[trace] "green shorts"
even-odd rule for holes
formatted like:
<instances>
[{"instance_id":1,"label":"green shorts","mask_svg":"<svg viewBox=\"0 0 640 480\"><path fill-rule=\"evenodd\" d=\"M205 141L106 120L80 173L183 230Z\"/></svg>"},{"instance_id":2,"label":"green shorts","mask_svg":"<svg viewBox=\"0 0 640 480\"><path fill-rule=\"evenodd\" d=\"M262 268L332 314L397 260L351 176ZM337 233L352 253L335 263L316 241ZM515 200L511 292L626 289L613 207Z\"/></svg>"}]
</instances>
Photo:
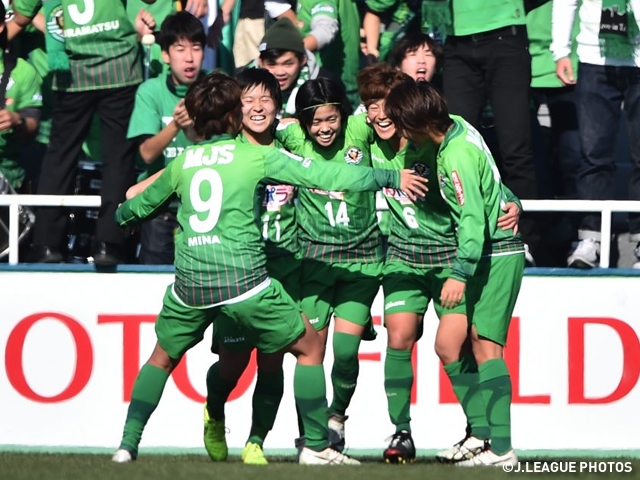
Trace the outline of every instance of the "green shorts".
<instances>
[{"instance_id":1,"label":"green shorts","mask_svg":"<svg viewBox=\"0 0 640 480\"><path fill-rule=\"evenodd\" d=\"M302 265L302 309L308 317L310 322L318 332L328 326L332 314L361 326L365 326L371 317L370 313L371 307L379 289L382 270L382 263L343 263L327 264L303 258Z\"/></svg>"},{"instance_id":2,"label":"green shorts","mask_svg":"<svg viewBox=\"0 0 640 480\"><path fill-rule=\"evenodd\" d=\"M177 299L172 291L173 284L169 286L165 294L162 309L156 321L155 328L159 344L173 359L181 358L191 348L201 341L205 330L213 322L232 322L240 328L249 342L265 353L274 353L281 350L296 340L306 330L299 305L291 299L277 280L272 279L270 286L255 295L237 303L232 303L204 309L193 308L185 305Z\"/></svg>"},{"instance_id":3,"label":"green shorts","mask_svg":"<svg viewBox=\"0 0 640 480\"><path fill-rule=\"evenodd\" d=\"M482 258L473 277L468 281L466 294L468 319L476 328L479 335L504 346L506 342L509 325L521 285L525 263L525 257L523 253Z\"/></svg>"},{"instance_id":4,"label":"green shorts","mask_svg":"<svg viewBox=\"0 0 640 480\"><path fill-rule=\"evenodd\" d=\"M439 318L446 314L457 313L466 314L465 296L456 307L449 309L442 306L440 302L440 296L444 282L451 276L451 270L447 268L420 268L396 261L384 263L382 284L384 293L384 314L411 313L422 315L426 312L429 302L433 300L436 313Z\"/></svg>"},{"instance_id":5,"label":"green shorts","mask_svg":"<svg viewBox=\"0 0 640 480\"><path fill-rule=\"evenodd\" d=\"M278 280L284 289L296 303L300 303L301 289L301 260L292 255L267 258L267 269L271 278ZM219 353L219 345L223 345L225 348L235 350L245 350L254 348L240 327L233 322L226 319L221 315L213 325L211 349L213 353Z\"/></svg>"}]
</instances>

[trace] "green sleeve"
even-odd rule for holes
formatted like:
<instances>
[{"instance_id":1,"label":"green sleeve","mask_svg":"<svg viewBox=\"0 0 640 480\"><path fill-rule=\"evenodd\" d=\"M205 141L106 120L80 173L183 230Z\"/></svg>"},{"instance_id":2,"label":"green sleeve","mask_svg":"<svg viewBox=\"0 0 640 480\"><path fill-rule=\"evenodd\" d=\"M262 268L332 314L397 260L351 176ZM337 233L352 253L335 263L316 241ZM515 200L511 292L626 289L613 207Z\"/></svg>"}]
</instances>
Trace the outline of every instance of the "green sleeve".
<instances>
[{"instance_id":1,"label":"green sleeve","mask_svg":"<svg viewBox=\"0 0 640 480\"><path fill-rule=\"evenodd\" d=\"M280 123L276 129L275 138L285 149L295 153L300 153L305 145L306 139L305 133L302 127L297 123L292 122L284 124Z\"/></svg>"},{"instance_id":2,"label":"green sleeve","mask_svg":"<svg viewBox=\"0 0 640 480\"><path fill-rule=\"evenodd\" d=\"M154 105L157 99L159 100L152 90L156 80L154 79L140 85L136 93L133 111L130 120L127 135L128 140L144 135L156 136L163 128L161 112Z\"/></svg>"},{"instance_id":3,"label":"green sleeve","mask_svg":"<svg viewBox=\"0 0 640 480\"><path fill-rule=\"evenodd\" d=\"M453 211L457 226L457 233L458 241L457 252L452 269L452 277L465 282L473 275L482 254L485 237L485 218L484 199L481 191L479 165L484 159L479 157L480 152L470 148L458 148L453 151L445 153L439 160L449 186L445 191L445 199Z\"/></svg>"},{"instance_id":4,"label":"green sleeve","mask_svg":"<svg viewBox=\"0 0 640 480\"><path fill-rule=\"evenodd\" d=\"M126 201L118 207L115 214L116 222L121 226L125 226L136 223L139 223L146 218L151 217L163 210L166 203L172 196L175 192L175 187L173 177L175 175L176 165L182 166L182 162L174 161L169 164L161 175L140 194L131 199Z\"/></svg>"},{"instance_id":5,"label":"green sleeve","mask_svg":"<svg viewBox=\"0 0 640 480\"><path fill-rule=\"evenodd\" d=\"M353 138L364 140L369 144L375 142L375 129L366 122L367 114L363 113L357 115L353 115L348 118L347 128L349 131L349 135Z\"/></svg>"},{"instance_id":6,"label":"green sleeve","mask_svg":"<svg viewBox=\"0 0 640 480\"><path fill-rule=\"evenodd\" d=\"M280 183L304 187L320 189L330 191L349 191L353 192L368 191L377 191L385 187L400 189L400 172L394 170L376 169L365 167L357 167L335 162L331 162L299 157L282 150L270 147L264 147L265 171L266 177Z\"/></svg>"},{"instance_id":7,"label":"green sleeve","mask_svg":"<svg viewBox=\"0 0 640 480\"><path fill-rule=\"evenodd\" d=\"M523 208L520 200L506 185L502 184L502 188L505 195L505 202L507 203L512 202L518 205L521 213L523 210Z\"/></svg>"},{"instance_id":8,"label":"green sleeve","mask_svg":"<svg viewBox=\"0 0 640 480\"><path fill-rule=\"evenodd\" d=\"M42 6L42 0L14 0L14 10L23 15L29 18L33 18L35 16Z\"/></svg>"},{"instance_id":9,"label":"green sleeve","mask_svg":"<svg viewBox=\"0 0 640 480\"><path fill-rule=\"evenodd\" d=\"M12 107L12 111L19 111L26 108L38 108L42 107L42 99L41 88L42 80L34 68L22 59L18 59L18 63L14 71L16 75L20 72L20 76L15 87L19 88L19 93L18 97L13 99L15 103ZM6 92L11 96L12 91Z\"/></svg>"}]
</instances>

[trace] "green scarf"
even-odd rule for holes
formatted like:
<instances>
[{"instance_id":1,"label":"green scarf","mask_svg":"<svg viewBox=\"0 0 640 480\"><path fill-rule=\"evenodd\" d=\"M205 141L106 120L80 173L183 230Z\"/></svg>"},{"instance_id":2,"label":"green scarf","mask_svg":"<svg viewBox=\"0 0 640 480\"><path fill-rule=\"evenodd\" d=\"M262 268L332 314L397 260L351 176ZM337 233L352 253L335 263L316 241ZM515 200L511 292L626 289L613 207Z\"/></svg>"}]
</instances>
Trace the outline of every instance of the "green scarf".
<instances>
[{"instance_id":1,"label":"green scarf","mask_svg":"<svg viewBox=\"0 0 640 480\"><path fill-rule=\"evenodd\" d=\"M634 59L635 47L630 41L638 35L639 29L633 11L630 7L629 0L602 0L602 9L599 34L601 54L606 58L627 59Z\"/></svg>"},{"instance_id":2,"label":"green scarf","mask_svg":"<svg viewBox=\"0 0 640 480\"><path fill-rule=\"evenodd\" d=\"M48 64L51 71L70 71L69 59L65 48L64 31L63 33L64 23L62 0L42 0L43 4L43 11L46 23L45 42L47 52Z\"/></svg>"}]
</instances>

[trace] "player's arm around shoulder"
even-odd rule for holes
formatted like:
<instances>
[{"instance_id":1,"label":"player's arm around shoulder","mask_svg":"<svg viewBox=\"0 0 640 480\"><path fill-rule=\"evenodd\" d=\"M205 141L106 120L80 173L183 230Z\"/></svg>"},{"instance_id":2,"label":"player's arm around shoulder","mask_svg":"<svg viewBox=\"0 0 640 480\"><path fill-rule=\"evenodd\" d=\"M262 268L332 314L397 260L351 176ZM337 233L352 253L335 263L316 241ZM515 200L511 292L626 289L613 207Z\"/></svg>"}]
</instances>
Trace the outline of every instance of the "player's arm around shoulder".
<instances>
[{"instance_id":1,"label":"player's arm around shoulder","mask_svg":"<svg viewBox=\"0 0 640 480\"><path fill-rule=\"evenodd\" d=\"M275 139L287 150L296 153L301 153L307 140L303 128L298 123L292 122L280 122L276 128Z\"/></svg>"}]
</instances>

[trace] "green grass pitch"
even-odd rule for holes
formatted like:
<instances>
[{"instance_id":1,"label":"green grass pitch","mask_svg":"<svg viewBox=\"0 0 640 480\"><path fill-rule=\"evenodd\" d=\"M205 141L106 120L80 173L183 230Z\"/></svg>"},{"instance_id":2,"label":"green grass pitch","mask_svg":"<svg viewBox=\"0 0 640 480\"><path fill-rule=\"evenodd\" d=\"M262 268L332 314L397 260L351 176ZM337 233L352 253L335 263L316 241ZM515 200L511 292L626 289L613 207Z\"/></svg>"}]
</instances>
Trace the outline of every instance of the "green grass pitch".
<instances>
[{"instance_id":1,"label":"green grass pitch","mask_svg":"<svg viewBox=\"0 0 640 480\"><path fill-rule=\"evenodd\" d=\"M640 460L627 458L575 458L568 459L531 457L521 459L521 464L526 461L533 468L533 462L583 461L630 462L633 472L627 473L506 473L500 468L465 469L436 463L429 457L420 457L416 463L409 465L388 465L372 457L363 457L363 465L352 467L318 467L295 465L293 457L269 457L271 463L267 466L245 466L235 455L224 463L212 463L206 455L142 454L136 463L128 464L112 464L109 454L0 452L0 480L202 480L209 479L240 480L323 480L333 478L341 480L454 480L461 479L488 480L496 478L556 478L568 476L575 478L594 480L608 478L640 478Z\"/></svg>"}]
</instances>

